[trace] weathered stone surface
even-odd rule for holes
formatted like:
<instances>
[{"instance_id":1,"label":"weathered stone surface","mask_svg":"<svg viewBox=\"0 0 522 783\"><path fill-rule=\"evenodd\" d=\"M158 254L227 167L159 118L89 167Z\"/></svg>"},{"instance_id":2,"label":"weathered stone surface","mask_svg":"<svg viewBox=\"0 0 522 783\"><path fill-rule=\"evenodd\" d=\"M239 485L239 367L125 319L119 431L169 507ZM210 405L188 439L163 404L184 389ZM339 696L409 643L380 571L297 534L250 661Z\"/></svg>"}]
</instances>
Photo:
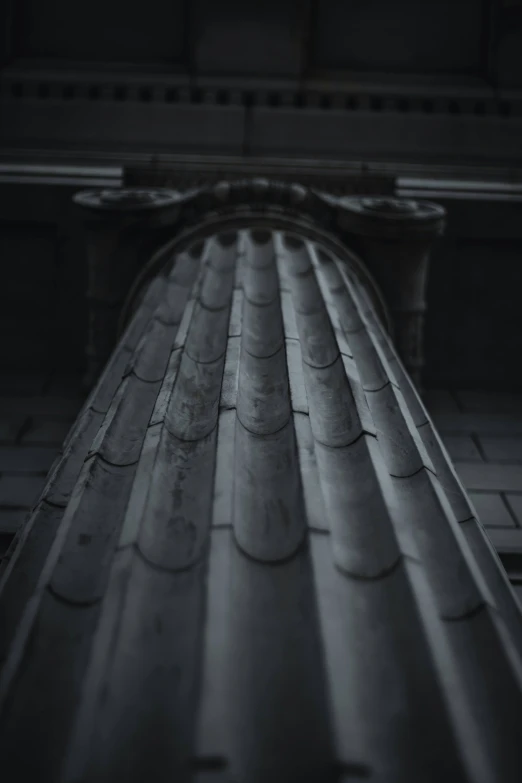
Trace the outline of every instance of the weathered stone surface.
<instances>
[{"instance_id":1,"label":"weathered stone surface","mask_svg":"<svg viewBox=\"0 0 522 783\"><path fill-rule=\"evenodd\" d=\"M204 772L225 780L297 783L356 777L407 783L473 780L517 783L522 775L522 753L516 716L522 709L522 690L517 673L522 653L522 620L513 594L431 423L379 321L350 257L307 227L299 239L281 236L264 214L263 230L243 219L239 241L208 238L198 260L198 278L191 291L158 291L167 340L146 324L156 317L144 298L143 338L129 347L124 336L100 382L105 405L95 408L100 392L95 389L71 435L44 496L4 567L0 598L9 608L0 691L0 752L5 766L45 783L83 781L189 780ZM291 193L263 181L244 189L283 202ZM497 467L465 461L465 469Z\"/></svg>"}]
</instances>

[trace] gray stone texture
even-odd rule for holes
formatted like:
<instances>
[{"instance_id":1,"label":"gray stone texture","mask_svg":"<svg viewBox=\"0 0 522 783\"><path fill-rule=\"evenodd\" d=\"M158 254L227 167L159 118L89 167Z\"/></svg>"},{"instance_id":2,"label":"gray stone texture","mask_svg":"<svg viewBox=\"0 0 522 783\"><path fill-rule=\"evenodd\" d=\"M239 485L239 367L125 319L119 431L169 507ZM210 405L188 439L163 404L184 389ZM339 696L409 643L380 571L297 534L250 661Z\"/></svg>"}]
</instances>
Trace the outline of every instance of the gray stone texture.
<instances>
[{"instance_id":1,"label":"gray stone texture","mask_svg":"<svg viewBox=\"0 0 522 783\"><path fill-rule=\"evenodd\" d=\"M521 688L509 664L522 648L519 607L479 525L467 516L469 508L422 407L356 277L345 273L344 262L313 242L272 242L273 236L247 232L239 255L234 241L213 237L206 241L207 265L192 264L192 280L180 254L151 301L146 298L135 315L139 328L126 334L73 430L58 465L28 523L25 540L0 587L8 643L0 651L8 660L0 737L2 764L45 783L58 779L96 781L191 780L193 769L248 783L326 781L333 775L410 783L479 779L475 749L481 748L493 780L518 783L522 773L519 730L512 718L522 707ZM172 285L177 290L170 308L163 306ZM451 509L464 514L458 526ZM498 634L498 614L506 626Z\"/></svg>"}]
</instances>

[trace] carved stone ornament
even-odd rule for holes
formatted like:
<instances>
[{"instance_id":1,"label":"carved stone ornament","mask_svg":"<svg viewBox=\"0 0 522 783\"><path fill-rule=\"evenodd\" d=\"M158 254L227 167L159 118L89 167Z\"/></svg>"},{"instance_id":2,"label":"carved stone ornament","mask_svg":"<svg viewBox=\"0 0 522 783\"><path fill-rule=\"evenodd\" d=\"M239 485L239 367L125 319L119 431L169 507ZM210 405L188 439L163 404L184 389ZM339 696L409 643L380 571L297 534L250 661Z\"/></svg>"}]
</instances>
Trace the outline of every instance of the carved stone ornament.
<instances>
[{"instance_id":1,"label":"carved stone ornament","mask_svg":"<svg viewBox=\"0 0 522 783\"><path fill-rule=\"evenodd\" d=\"M339 225L356 239L357 247L383 292L391 314L394 336L397 348L415 384L420 387L422 368L424 364L423 332L430 249L435 238L443 232L445 224L445 211L443 207L432 203L404 199L364 197L339 199Z\"/></svg>"},{"instance_id":2,"label":"carved stone ornament","mask_svg":"<svg viewBox=\"0 0 522 783\"><path fill-rule=\"evenodd\" d=\"M157 246L167 238L162 232L178 220L179 195L175 190L164 189L124 188L81 191L74 196L74 203L83 210L87 235L88 292L87 297L89 303L88 340L86 348L87 362L87 372L84 381L86 387L90 388L100 373L111 353L117 339L119 315L127 294L141 266L146 262Z\"/></svg>"},{"instance_id":3,"label":"carved stone ornament","mask_svg":"<svg viewBox=\"0 0 522 783\"><path fill-rule=\"evenodd\" d=\"M423 202L405 199L370 197L359 198L355 197L339 198L339 222L343 229L354 233L374 237L405 238L406 233L435 236L443 231L446 212L442 206L429 202Z\"/></svg>"},{"instance_id":4,"label":"carved stone ornament","mask_svg":"<svg viewBox=\"0 0 522 783\"><path fill-rule=\"evenodd\" d=\"M226 220L231 227L254 221L269 222L275 227L295 221L304 233L322 232L348 248L357 243L364 262L357 265L359 274L366 279L375 299L382 301L379 288L391 311L395 338L405 364L417 381L422 362L422 318L427 270L427 255L433 239L443 231L445 210L436 204L383 197L339 197L297 184L291 184L259 177L219 182L181 192L171 189L134 187L117 190L82 191L75 196L74 202L95 216L90 239L90 279L98 279L96 299L100 299L100 277L114 280L111 270L117 257L126 270L133 269L137 274L146 261L143 248L149 249L149 257L167 241L167 236L161 242L153 237L152 226L163 226L172 236L204 234L205 228ZM113 320L108 331L91 376L99 372L114 343ZM129 275L125 274L118 297L109 296L113 305L120 304L130 286ZM129 263L130 255L136 258L139 246L139 260ZM148 215L152 216L150 224L141 221ZM96 333L103 336L104 330L98 325ZM90 347L89 356L97 352ZM382 316L386 308L378 308Z\"/></svg>"},{"instance_id":5,"label":"carved stone ornament","mask_svg":"<svg viewBox=\"0 0 522 783\"><path fill-rule=\"evenodd\" d=\"M178 202L179 196L178 191L163 189L123 188L125 189L114 189L82 191L74 196L74 202L79 206L95 210L120 212L125 211L147 211L172 206Z\"/></svg>"}]
</instances>

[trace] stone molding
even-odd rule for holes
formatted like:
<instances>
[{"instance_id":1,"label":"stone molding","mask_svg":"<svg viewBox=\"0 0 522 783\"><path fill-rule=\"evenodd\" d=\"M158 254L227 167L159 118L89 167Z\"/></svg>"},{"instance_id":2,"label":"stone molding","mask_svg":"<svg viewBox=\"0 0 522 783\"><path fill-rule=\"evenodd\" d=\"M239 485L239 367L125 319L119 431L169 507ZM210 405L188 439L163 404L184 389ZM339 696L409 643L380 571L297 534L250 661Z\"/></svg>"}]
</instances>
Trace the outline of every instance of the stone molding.
<instances>
[{"instance_id":1,"label":"stone molding","mask_svg":"<svg viewBox=\"0 0 522 783\"><path fill-rule=\"evenodd\" d=\"M118 104L134 102L146 104L212 105L248 108L253 105L264 108L304 110L320 108L324 111L370 112L380 114L391 112L431 115L470 115L480 120L484 117L496 116L504 118L521 116L522 108L522 90L518 87L497 89L485 84L474 85L464 82L451 85L406 82L399 80L393 84L369 80L361 74L358 80L356 76L349 82L332 76L320 80L264 79L230 77L217 79L185 74L157 73L153 75L122 70L86 72L70 66L67 70L52 68L44 61L30 63L19 61L6 68L0 76L0 91L6 100L16 102L35 99L42 101L71 100L94 103L102 101Z\"/></svg>"},{"instance_id":2,"label":"stone molding","mask_svg":"<svg viewBox=\"0 0 522 783\"><path fill-rule=\"evenodd\" d=\"M100 303L121 307L132 286L131 271L134 279L145 266L143 239L150 251L149 257L159 250L145 268L149 276L161 267L167 252L173 252L180 235L195 241L207 228L223 222L237 226L243 222L255 220L286 224L296 221L302 230L326 232L334 242L336 237L345 248L359 251L365 264L351 260L376 302L384 298L392 313L392 331L406 367L416 383L420 383L420 372L423 364L422 335L429 251L434 238L443 231L445 211L439 205L381 197L337 197L312 188L261 178L226 181L185 191L138 188L126 188L120 191L83 191L75 196L75 203L88 211L91 319L106 321L107 325L91 323L88 354L90 367L88 378L93 381L110 355L116 338L114 312L100 314ZM177 238L165 247L166 236L153 232L160 225ZM139 277L140 285L132 287L131 300L144 281L143 274ZM385 322L386 308L375 307ZM114 272L116 268L126 271L123 275ZM108 261L111 255L120 261ZM132 309L128 302L123 311ZM98 288L92 289L96 279Z\"/></svg>"}]
</instances>

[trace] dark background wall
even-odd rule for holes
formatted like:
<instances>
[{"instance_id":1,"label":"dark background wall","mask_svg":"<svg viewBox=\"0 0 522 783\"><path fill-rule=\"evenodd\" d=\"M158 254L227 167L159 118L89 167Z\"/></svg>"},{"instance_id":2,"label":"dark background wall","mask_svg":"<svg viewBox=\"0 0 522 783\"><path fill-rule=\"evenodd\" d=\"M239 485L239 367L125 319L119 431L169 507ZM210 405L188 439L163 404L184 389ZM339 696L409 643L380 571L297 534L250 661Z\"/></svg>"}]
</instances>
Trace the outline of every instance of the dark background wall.
<instances>
[{"instance_id":1,"label":"dark background wall","mask_svg":"<svg viewBox=\"0 0 522 783\"><path fill-rule=\"evenodd\" d=\"M430 386L457 388L464 385L469 388L497 389L522 388L522 370L518 359L522 346L522 309L519 304L522 284L522 202L494 200L451 200L442 198L438 200L447 208L448 218L445 236L436 244L432 257L428 301L430 309L426 324L426 383Z\"/></svg>"},{"instance_id":2,"label":"dark background wall","mask_svg":"<svg viewBox=\"0 0 522 783\"><path fill-rule=\"evenodd\" d=\"M396 0L392 3L383 0L252 0L248 3L236 0L151 0L146 5L119 0L70 3L66 0L18 0L11 3L11 57L44 58L70 61L166 64L173 68L191 65L202 71L218 73L243 71L264 76L268 73L290 76L317 69L366 70L419 74L487 75L492 56L510 83L520 83L522 61L513 42L520 22L520 3L515 0L423 0ZM513 65L520 67L515 75Z\"/></svg>"},{"instance_id":3,"label":"dark background wall","mask_svg":"<svg viewBox=\"0 0 522 783\"><path fill-rule=\"evenodd\" d=\"M0 256L3 274L3 282L0 288L0 362L5 373L20 372L50 374L59 370L79 373L83 370L87 312L86 300L87 280L84 241L71 203L72 195L78 188L64 186L0 184Z\"/></svg>"}]
</instances>

